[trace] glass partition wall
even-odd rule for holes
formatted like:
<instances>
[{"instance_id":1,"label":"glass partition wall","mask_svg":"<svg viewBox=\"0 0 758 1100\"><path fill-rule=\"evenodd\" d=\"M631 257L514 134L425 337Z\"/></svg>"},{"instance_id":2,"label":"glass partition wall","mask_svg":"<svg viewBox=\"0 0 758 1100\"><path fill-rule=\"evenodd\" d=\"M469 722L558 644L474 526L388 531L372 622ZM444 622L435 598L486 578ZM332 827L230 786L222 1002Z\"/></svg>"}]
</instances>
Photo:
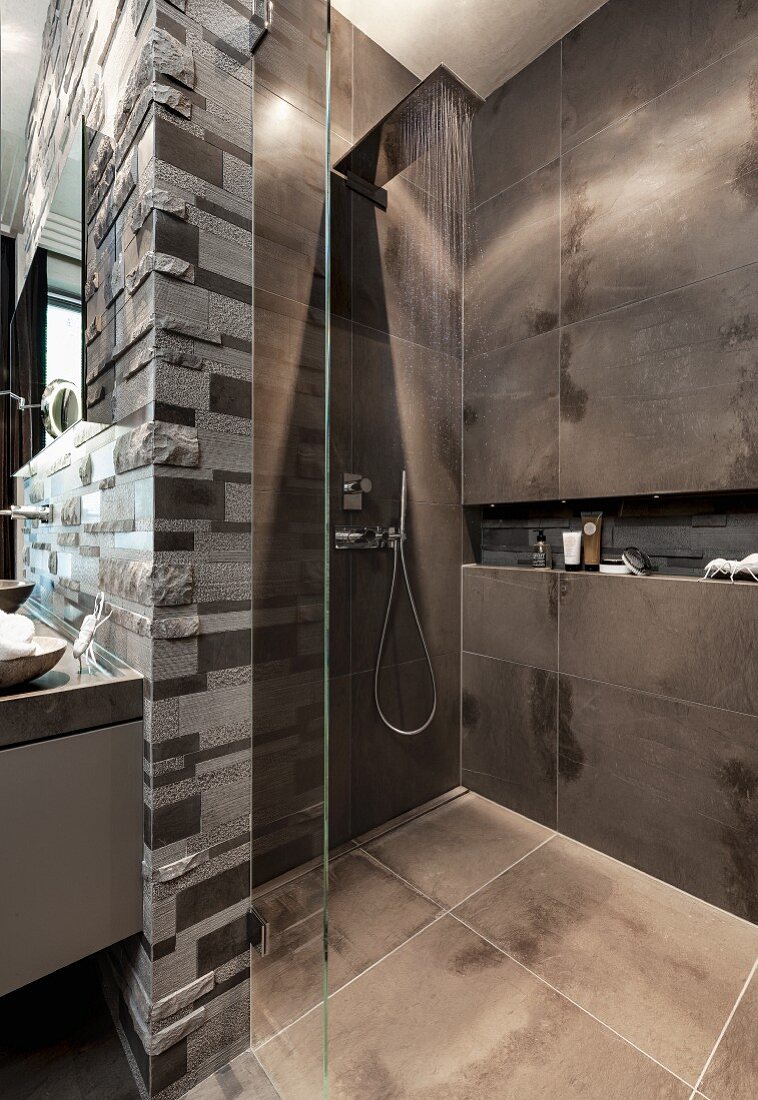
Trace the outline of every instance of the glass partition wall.
<instances>
[{"instance_id":1,"label":"glass partition wall","mask_svg":"<svg viewBox=\"0 0 758 1100\"><path fill-rule=\"evenodd\" d=\"M755 961L754 928L743 961L737 941L757 914L754 813L744 776L757 773L754 695L740 669L754 618L754 582L687 584L713 558L745 572L758 537L758 464L749 379L756 343L747 321L755 271L754 197L744 138L753 128L758 15L744 19L724 0L693 17L690 6L587 0L542 3L495 0L459 5L427 0L278 0L273 24L255 57L255 603L254 902L270 946L252 965L253 1049L264 1087L285 1100L575 1095L708 1095L710 1045L693 1038L703 996L680 975L707 972L714 918L735 976L708 1025L715 1039ZM624 1011L630 986L664 1029ZM691 1040L692 1061L682 1058L676 1027ZM622 576L624 552L646 577Z\"/></svg>"}]
</instances>

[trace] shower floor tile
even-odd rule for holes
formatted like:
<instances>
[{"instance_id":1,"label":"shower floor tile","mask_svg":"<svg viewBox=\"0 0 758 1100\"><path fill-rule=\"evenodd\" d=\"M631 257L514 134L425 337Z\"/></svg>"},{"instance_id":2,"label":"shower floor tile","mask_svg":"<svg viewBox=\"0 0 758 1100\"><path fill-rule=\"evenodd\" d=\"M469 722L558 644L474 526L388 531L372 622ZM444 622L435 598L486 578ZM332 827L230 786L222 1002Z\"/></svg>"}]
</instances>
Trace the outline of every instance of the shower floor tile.
<instances>
[{"instance_id":1,"label":"shower floor tile","mask_svg":"<svg viewBox=\"0 0 758 1100\"><path fill-rule=\"evenodd\" d=\"M256 901L257 910L269 923L271 953L253 962L252 1030L254 1047L323 1001L323 871L319 867ZM362 851L356 850L333 861L330 866L329 959L330 992L339 988L431 922L441 912L434 903L417 893Z\"/></svg>"},{"instance_id":2,"label":"shower floor tile","mask_svg":"<svg viewBox=\"0 0 758 1100\"><path fill-rule=\"evenodd\" d=\"M333 1100L540 1100L648 1100L752 1100L758 1093L758 976L753 970L758 954L758 928L470 793L400 824L332 862L330 876L329 1097ZM269 905L274 953L254 966L252 996L258 1046L244 1077L228 1086L236 1100L313 1100L322 1094L323 1006L321 1002L322 872L318 869L274 890L256 905ZM218 1100L218 1075L192 1092L191 1100Z\"/></svg>"},{"instance_id":3,"label":"shower floor tile","mask_svg":"<svg viewBox=\"0 0 758 1100\"><path fill-rule=\"evenodd\" d=\"M405 1097L420 1100L480 1100L484 1097L538 1098L639 1100L641 1096L687 1100L692 1090L555 992L447 914L330 1000L330 1096L336 1100L385 1100ZM314 1100L321 1087L321 1015L316 1011L258 1050L258 1057L281 1096L291 1100Z\"/></svg>"},{"instance_id":4,"label":"shower floor tile","mask_svg":"<svg viewBox=\"0 0 758 1100\"><path fill-rule=\"evenodd\" d=\"M366 850L397 874L445 908L452 908L555 834L550 830L470 792L366 845Z\"/></svg>"},{"instance_id":5,"label":"shower floor tile","mask_svg":"<svg viewBox=\"0 0 758 1100\"><path fill-rule=\"evenodd\" d=\"M758 929L568 839L557 836L506 875L487 886L455 911L461 920L684 1079L696 1081L745 982L758 952Z\"/></svg>"}]
</instances>

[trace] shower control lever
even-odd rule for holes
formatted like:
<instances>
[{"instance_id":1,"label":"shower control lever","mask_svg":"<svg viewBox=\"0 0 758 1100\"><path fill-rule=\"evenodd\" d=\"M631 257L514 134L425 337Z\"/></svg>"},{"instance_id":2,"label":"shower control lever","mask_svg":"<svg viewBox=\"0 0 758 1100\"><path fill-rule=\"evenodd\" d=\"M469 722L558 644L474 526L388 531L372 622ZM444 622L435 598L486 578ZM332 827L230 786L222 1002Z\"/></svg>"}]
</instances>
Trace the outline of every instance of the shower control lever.
<instances>
[{"instance_id":1,"label":"shower control lever","mask_svg":"<svg viewBox=\"0 0 758 1100\"><path fill-rule=\"evenodd\" d=\"M371 491L372 487L372 483L370 479L359 474L347 473L343 473L343 510L361 510L363 503L363 494Z\"/></svg>"},{"instance_id":2,"label":"shower control lever","mask_svg":"<svg viewBox=\"0 0 758 1100\"><path fill-rule=\"evenodd\" d=\"M358 550L381 549L386 548L394 537L394 529L381 526L369 527L336 525L334 535L334 544L336 550Z\"/></svg>"}]
</instances>

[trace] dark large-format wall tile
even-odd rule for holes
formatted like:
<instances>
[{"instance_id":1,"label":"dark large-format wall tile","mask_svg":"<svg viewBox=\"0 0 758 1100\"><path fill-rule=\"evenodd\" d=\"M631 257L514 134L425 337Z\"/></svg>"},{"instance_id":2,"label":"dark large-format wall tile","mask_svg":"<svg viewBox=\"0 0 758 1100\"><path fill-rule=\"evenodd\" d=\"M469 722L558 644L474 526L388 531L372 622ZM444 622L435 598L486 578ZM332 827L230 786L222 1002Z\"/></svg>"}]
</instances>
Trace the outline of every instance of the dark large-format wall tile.
<instances>
[{"instance_id":1,"label":"dark large-format wall tile","mask_svg":"<svg viewBox=\"0 0 758 1100\"><path fill-rule=\"evenodd\" d=\"M558 157L560 152L561 70L561 44L556 44L490 95L474 116L472 142L475 204L480 204Z\"/></svg>"},{"instance_id":2,"label":"dark large-format wall tile","mask_svg":"<svg viewBox=\"0 0 758 1100\"><path fill-rule=\"evenodd\" d=\"M399 62L359 29L354 28L353 37L355 79L353 86L353 135L357 141L381 119L417 85L419 78Z\"/></svg>"},{"instance_id":3,"label":"dark large-format wall tile","mask_svg":"<svg viewBox=\"0 0 758 1100\"><path fill-rule=\"evenodd\" d=\"M408 507L408 533L405 554L412 590L430 653L435 654L458 652L460 644L460 585L461 581L460 516L457 506L427 504L410 500ZM353 672L361 672L374 667L391 584L393 550L353 553L352 558L351 639ZM423 657L423 650L411 609L399 563L383 658L384 665L396 664ZM364 518L370 522L398 525L400 502L374 501Z\"/></svg>"},{"instance_id":4,"label":"dark large-format wall tile","mask_svg":"<svg viewBox=\"0 0 758 1100\"><path fill-rule=\"evenodd\" d=\"M556 498L559 494L559 445L557 432L559 401L559 331L555 330L465 360L464 383L463 439L465 450L463 493L465 503L485 503L503 501Z\"/></svg>"},{"instance_id":5,"label":"dark large-format wall tile","mask_svg":"<svg viewBox=\"0 0 758 1100\"><path fill-rule=\"evenodd\" d=\"M560 496L571 497L752 488L758 484L758 379L753 371L758 345L758 329L751 319L758 290L758 265L755 264L564 329L561 338L560 447L561 469Z\"/></svg>"},{"instance_id":6,"label":"dark large-format wall tile","mask_svg":"<svg viewBox=\"0 0 758 1100\"><path fill-rule=\"evenodd\" d=\"M758 811L754 802L758 784L758 718L561 675L559 698L559 783L558 826L560 831L742 917L758 921Z\"/></svg>"},{"instance_id":7,"label":"dark large-format wall tile","mask_svg":"<svg viewBox=\"0 0 758 1100\"><path fill-rule=\"evenodd\" d=\"M560 670L565 673L758 716L758 677L747 673L751 654L758 648L758 587L749 582L736 583L660 577L607 577L598 575L566 574L561 578L560 632Z\"/></svg>"},{"instance_id":8,"label":"dark large-format wall tile","mask_svg":"<svg viewBox=\"0 0 758 1100\"><path fill-rule=\"evenodd\" d=\"M254 123L256 138L255 167L255 280L258 287L304 303L324 308L324 166L326 146L322 125L286 100L257 85L254 94Z\"/></svg>"},{"instance_id":9,"label":"dark large-format wall tile","mask_svg":"<svg viewBox=\"0 0 758 1100\"><path fill-rule=\"evenodd\" d=\"M457 733L459 709L459 653L453 652L433 659L437 691L437 711L429 727L417 736L410 737L392 732L379 720L374 701L374 677L372 671L353 676L352 706L353 710L352 777L352 835L358 835L457 786L460 779L460 748ZM426 661L422 659L385 669L380 679L380 700L388 720L398 728L415 729L425 721L431 709L432 697L431 681Z\"/></svg>"},{"instance_id":10,"label":"dark large-format wall tile","mask_svg":"<svg viewBox=\"0 0 758 1100\"><path fill-rule=\"evenodd\" d=\"M463 650L481 655L557 671L558 663L558 574L536 570L521 570L470 566L463 569Z\"/></svg>"},{"instance_id":11,"label":"dark large-format wall tile","mask_svg":"<svg viewBox=\"0 0 758 1100\"><path fill-rule=\"evenodd\" d=\"M388 204L385 212L366 199L353 202L353 237L355 262L353 276L353 318L359 324L453 355L460 355L461 323L461 258L450 254L442 245L445 238L437 222L447 215L440 204L400 174L387 184Z\"/></svg>"},{"instance_id":12,"label":"dark large-format wall tile","mask_svg":"<svg viewBox=\"0 0 758 1100\"><path fill-rule=\"evenodd\" d=\"M758 228L758 191L755 180L755 145L758 134L758 108L754 77L758 62L758 38L740 48L563 156L562 187L562 321L574 322L754 261Z\"/></svg>"},{"instance_id":13,"label":"dark large-format wall tile","mask_svg":"<svg viewBox=\"0 0 758 1100\"><path fill-rule=\"evenodd\" d=\"M737 47L742 42L758 33L758 7L748 0L640 0L610 0L563 39L563 133L564 149L575 145Z\"/></svg>"},{"instance_id":14,"label":"dark large-format wall tile","mask_svg":"<svg viewBox=\"0 0 758 1100\"><path fill-rule=\"evenodd\" d=\"M470 215L470 251L466 275L466 354L475 355L556 328L559 317L560 181L560 162L554 161L476 208Z\"/></svg>"},{"instance_id":15,"label":"dark large-format wall tile","mask_svg":"<svg viewBox=\"0 0 758 1100\"><path fill-rule=\"evenodd\" d=\"M460 498L460 387L461 364L459 359L356 324L353 328L353 353L355 364L355 389L353 414L354 461L356 470L372 478L374 497L390 499L399 497L402 469L407 471L409 493L414 500L457 505Z\"/></svg>"},{"instance_id":16,"label":"dark large-format wall tile","mask_svg":"<svg viewBox=\"0 0 758 1100\"><path fill-rule=\"evenodd\" d=\"M550 672L464 652L462 670L462 782L472 790L550 827L556 827L557 674Z\"/></svg>"},{"instance_id":17,"label":"dark large-format wall tile","mask_svg":"<svg viewBox=\"0 0 758 1100\"><path fill-rule=\"evenodd\" d=\"M322 124L325 118L326 88L327 0L279 0L275 21L256 52L254 64L255 79L267 88Z\"/></svg>"}]
</instances>

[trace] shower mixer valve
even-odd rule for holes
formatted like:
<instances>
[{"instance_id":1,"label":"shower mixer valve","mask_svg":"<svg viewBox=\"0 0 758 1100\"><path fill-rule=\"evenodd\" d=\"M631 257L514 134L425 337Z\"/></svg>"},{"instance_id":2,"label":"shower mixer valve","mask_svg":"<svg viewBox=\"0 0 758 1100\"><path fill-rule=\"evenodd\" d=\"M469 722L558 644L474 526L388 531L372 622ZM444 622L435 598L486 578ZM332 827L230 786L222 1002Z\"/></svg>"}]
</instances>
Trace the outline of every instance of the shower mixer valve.
<instances>
[{"instance_id":1,"label":"shower mixer valve","mask_svg":"<svg viewBox=\"0 0 758 1100\"><path fill-rule=\"evenodd\" d=\"M398 530L392 527L376 526L372 527L337 525L334 532L334 544L336 550L357 550L384 549L391 545L399 536Z\"/></svg>"},{"instance_id":2,"label":"shower mixer valve","mask_svg":"<svg viewBox=\"0 0 758 1100\"><path fill-rule=\"evenodd\" d=\"M343 473L343 510L361 510L363 506L363 494L371 491L372 487L372 483L370 479L359 474L347 473Z\"/></svg>"}]
</instances>

